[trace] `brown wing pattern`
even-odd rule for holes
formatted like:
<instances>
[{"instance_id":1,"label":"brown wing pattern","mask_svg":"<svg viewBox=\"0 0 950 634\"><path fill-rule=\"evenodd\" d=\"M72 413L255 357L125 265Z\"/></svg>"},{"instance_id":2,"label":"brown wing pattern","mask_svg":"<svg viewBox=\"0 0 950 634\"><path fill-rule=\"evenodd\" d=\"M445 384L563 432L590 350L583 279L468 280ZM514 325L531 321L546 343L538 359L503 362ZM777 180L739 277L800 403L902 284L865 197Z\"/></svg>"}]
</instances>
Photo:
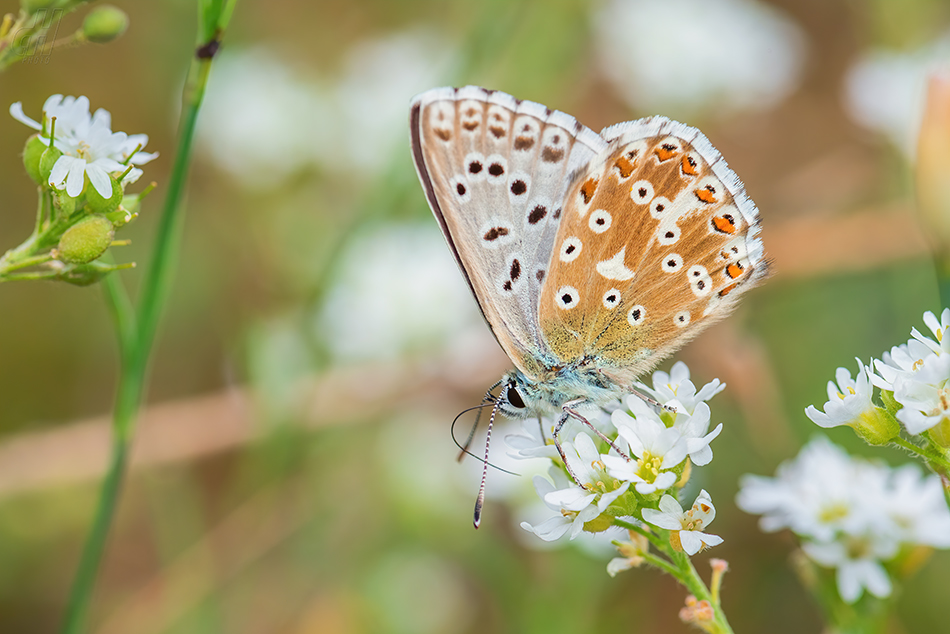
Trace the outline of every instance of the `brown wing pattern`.
<instances>
[{"instance_id":1,"label":"brown wing pattern","mask_svg":"<svg viewBox=\"0 0 950 634\"><path fill-rule=\"evenodd\" d=\"M485 317L502 347L519 369L529 377L538 377L550 356L538 329L539 296L547 271L551 248L562 213L561 205L572 182L571 175L608 147L605 140L564 113L549 110L540 104L518 100L506 94L471 86L459 89L445 88L431 90L413 99L410 122L414 162L429 203Z\"/></svg>"},{"instance_id":2,"label":"brown wing pattern","mask_svg":"<svg viewBox=\"0 0 950 634\"><path fill-rule=\"evenodd\" d=\"M659 117L609 127L602 134L611 141L607 151L577 177L565 200L564 216L555 240L547 282L541 294L539 315L541 331L550 349L563 364L593 359L614 379L627 384L710 324L729 313L740 294L766 275L756 208L720 155L696 129Z\"/></svg>"}]
</instances>

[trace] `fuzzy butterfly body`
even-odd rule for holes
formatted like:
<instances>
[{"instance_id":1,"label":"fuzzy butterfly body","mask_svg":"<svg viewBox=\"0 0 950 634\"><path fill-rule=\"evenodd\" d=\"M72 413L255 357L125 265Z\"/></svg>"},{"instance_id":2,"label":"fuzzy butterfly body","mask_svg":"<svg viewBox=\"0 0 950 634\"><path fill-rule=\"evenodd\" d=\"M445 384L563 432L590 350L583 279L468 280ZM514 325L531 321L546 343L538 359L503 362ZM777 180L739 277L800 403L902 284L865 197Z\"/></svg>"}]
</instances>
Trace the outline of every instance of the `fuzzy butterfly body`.
<instances>
[{"instance_id":1,"label":"fuzzy butterfly body","mask_svg":"<svg viewBox=\"0 0 950 634\"><path fill-rule=\"evenodd\" d=\"M413 158L428 201L491 329L517 369L502 380L509 388L498 398L506 415L547 414L582 403L601 404L631 390L635 379L708 326L729 313L742 293L764 277L766 271L755 206L718 152L698 130L660 116L614 125L596 134L566 114L495 91L471 87L432 89L413 98L410 120Z\"/></svg>"}]
</instances>

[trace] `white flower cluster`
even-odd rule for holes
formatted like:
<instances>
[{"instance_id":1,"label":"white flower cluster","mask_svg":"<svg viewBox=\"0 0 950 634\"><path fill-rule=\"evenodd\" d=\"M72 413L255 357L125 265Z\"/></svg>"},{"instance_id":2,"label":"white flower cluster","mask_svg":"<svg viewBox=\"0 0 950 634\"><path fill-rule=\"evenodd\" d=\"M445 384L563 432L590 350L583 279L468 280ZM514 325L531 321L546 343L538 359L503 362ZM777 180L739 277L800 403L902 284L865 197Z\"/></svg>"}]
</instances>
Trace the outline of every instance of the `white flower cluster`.
<instances>
[{"instance_id":1,"label":"white flower cluster","mask_svg":"<svg viewBox=\"0 0 950 634\"><path fill-rule=\"evenodd\" d=\"M908 342L894 347L867 367L858 359L858 372L855 378L844 367L836 371L836 382L828 382L828 399L821 412L813 406L806 408L806 415L818 425L826 428L847 424L857 429L882 423L882 410L872 402L872 385L893 394L893 398L901 407L894 415L912 436L939 428L943 435L950 433L950 338L945 336L950 325L950 309L944 309L940 319L928 311L923 316L923 321L932 333L933 338L924 335L915 328L911 331L912 337Z\"/></svg>"},{"instance_id":2,"label":"white flower cluster","mask_svg":"<svg viewBox=\"0 0 950 634\"><path fill-rule=\"evenodd\" d=\"M127 170L130 165L140 165L155 159L159 154L141 151L148 142L146 134L129 134L111 131L111 113L101 108L91 115L88 97L53 95L43 105L43 123L37 122L24 114L21 102L12 103L10 113L15 119L40 132L40 139L48 143L51 121L55 118L53 145L63 153L53 166L49 179L49 186L65 191L71 198L81 196L87 176L90 183L103 198L109 199L113 193L110 175L118 176ZM139 168L132 168L123 179L123 183L133 183L143 174Z\"/></svg>"},{"instance_id":3,"label":"white flower cluster","mask_svg":"<svg viewBox=\"0 0 950 634\"><path fill-rule=\"evenodd\" d=\"M887 566L897 563L914 545L950 549L950 516L939 479L935 476L923 476L916 464L895 468L853 457L823 437L818 437L805 446L796 458L780 465L774 478L748 475L742 478L736 504L747 513L761 514L760 527L768 532L789 528L802 539L802 549L809 558L821 566L835 569L838 592L845 602L854 603L865 590L878 597L888 597L893 589Z\"/></svg>"},{"instance_id":4,"label":"white flower cluster","mask_svg":"<svg viewBox=\"0 0 950 634\"><path fill-rule=\"evenodd\" d=\"M652 388L639 383L638 388L667 407L667 411L659 412L637 395L629 395L608 416L592 417L592 424L614 440L629 458L608 450L602 454L592 432L584 426L570 441L561 442L567 461L583 488L568 477L559 463L550 468L551 481L536 475L534 482L539 496L557 515L536 526L522 522L522 527L547 541L554 541L569 532L572 540L583 531L598 532L608 528L615 517L626 517L629 522L638 522L633 514L638 508L643 521L675 533L682 550L691 555L722 541L718 536L704 534L703 529L716 515L709 494L703 491L692 508L685 513L670 491L682 477L688 456L695 465L707 465L713 458L710 442L720 434L722 424L710 432L710 409L706 402L725 387L717 379L697 391L685 363L677 362L669 373L654 372ZM518 458L557 458L557 453L550 439L550 422L525 421L524 433L508 436L506 440L514 450L511 455Z\"/></svg>"}]
</instances>

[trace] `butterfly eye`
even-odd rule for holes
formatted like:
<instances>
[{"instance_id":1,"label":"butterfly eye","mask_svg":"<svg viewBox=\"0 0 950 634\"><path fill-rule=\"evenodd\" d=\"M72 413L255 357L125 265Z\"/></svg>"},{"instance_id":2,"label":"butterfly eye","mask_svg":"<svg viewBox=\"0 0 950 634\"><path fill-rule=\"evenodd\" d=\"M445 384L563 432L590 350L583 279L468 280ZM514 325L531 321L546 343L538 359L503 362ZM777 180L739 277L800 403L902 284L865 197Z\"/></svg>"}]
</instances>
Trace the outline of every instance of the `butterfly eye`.
<instances>
[{"instance_id":1,"label":"butterfly eye","mask_svg":"<svg viewBox=\"0 0 950 634\"><path fill-rule=\"evenodd\" d=\"M509 386L506 393L506 398L509 404L518 409L524 409L526 405L523 399L518 391L513 386Z\"/></svg>"}]
</instances>

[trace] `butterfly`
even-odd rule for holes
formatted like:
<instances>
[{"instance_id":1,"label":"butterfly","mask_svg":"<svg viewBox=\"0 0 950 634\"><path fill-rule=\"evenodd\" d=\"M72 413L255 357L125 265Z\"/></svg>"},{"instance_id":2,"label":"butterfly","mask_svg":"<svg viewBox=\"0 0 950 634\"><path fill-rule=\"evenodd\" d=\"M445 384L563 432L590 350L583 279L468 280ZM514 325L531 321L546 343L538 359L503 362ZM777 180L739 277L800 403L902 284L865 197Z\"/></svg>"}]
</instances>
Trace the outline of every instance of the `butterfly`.
<instances>
[{"instance_id":1,"label":"butterfly","mask_svg":"<svg viewBox=\"0 0 950 634\"><path fill-rule=\"evenodd\" d=\"M497 91L469 86L462 88L436 88L417 95L410 104L412 157L426 198L489 327L515 367L488 391L485 401L494 405L488 433L496 410L511 418L555 415L554 442L572 477L558 439L559 430L571 417L584 423L624 455L577 410L582 405L602 405L634 390L635 380L715 321L729 314L742 294L767 274L757 210L741 182L700 130L658 115L610 126L598 134L565 113ZM474 518L478 528L484 495L484 471Z\"/></svg>"}]
</instances>

